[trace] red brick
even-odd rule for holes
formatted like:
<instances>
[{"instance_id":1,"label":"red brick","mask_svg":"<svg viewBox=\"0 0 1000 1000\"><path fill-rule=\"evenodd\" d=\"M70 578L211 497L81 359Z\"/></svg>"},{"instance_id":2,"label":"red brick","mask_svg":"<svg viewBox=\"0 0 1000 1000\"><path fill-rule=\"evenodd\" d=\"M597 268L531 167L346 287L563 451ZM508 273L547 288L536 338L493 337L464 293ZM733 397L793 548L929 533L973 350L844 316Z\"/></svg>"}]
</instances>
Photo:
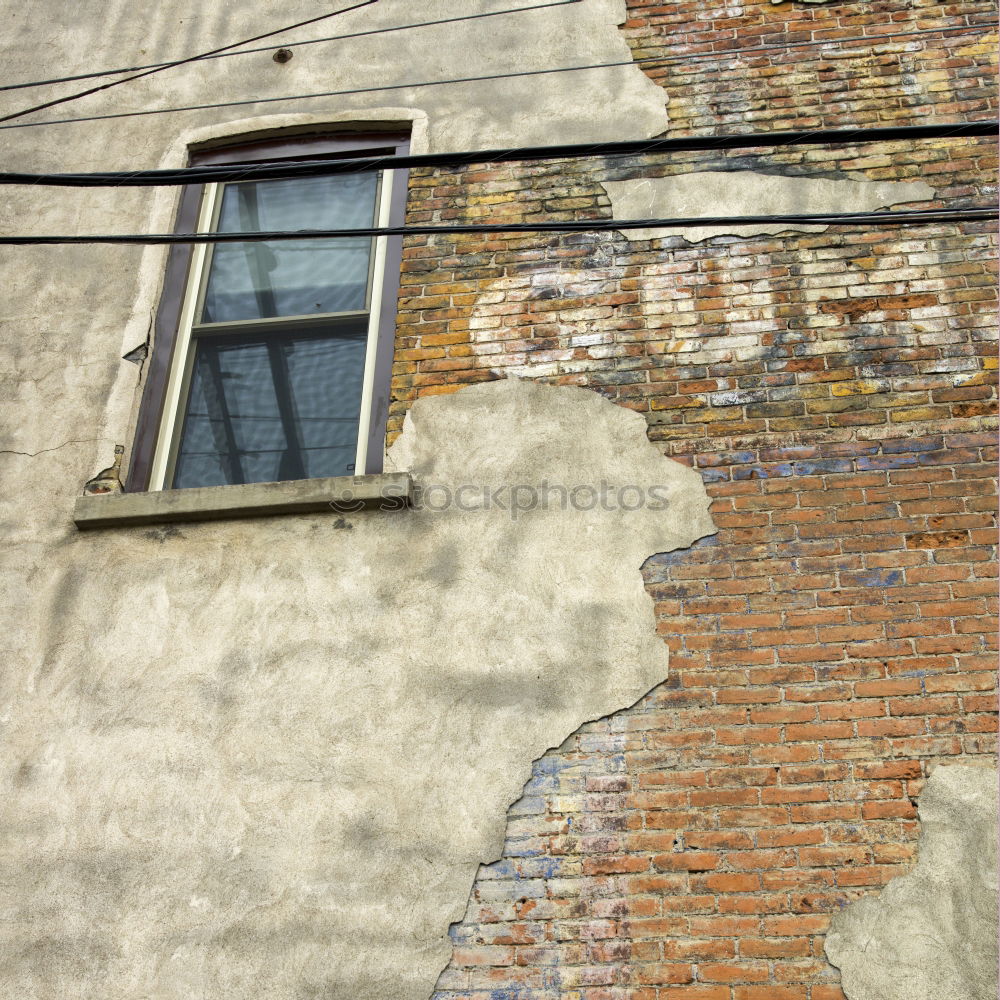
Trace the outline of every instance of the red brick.
<instances>
[{"instance_id":1,"label":"red brick","mask_svg":"<svg viewBox=\"0 0 1000 1000\"><path fill-rule=\"evenodd\" d=\"M593 875L610 874L645 871L649 868L649 859L641 857L623 855L611 857L588 858L584 860L583 865L584 874Z\"/></svg>"},{"instance_id":2,"label":"red brick","mask_svg":"<svg viewBox=\"0 0 1000 1000\"><path fill-rule=\"evenodd\" d=\"M733 1000L808 1000L808 989L803 986L770 986L738 986L734 989Z\"/></svg>"},{"instance_id":3,"label":"red brick","mask_svg":"<svg viewBox=\"0 0 1000 1000\"><path fill-rule=\"evenodd\" d=\"M731 1000L730 988L726 986L693 985L691 986L667 987L658 991L658 1000Z\"/></svg>"},{"instance_id":4,"label":"red brick","mask_svg":"<svg viewBox=\"0 0 1000 1000\"><path fill-rule=\"evenodd\" d=\"M770 978L770 971L768 965L764 963L734 963L721 964L709 963L700 963L698 972L701 979L707 982L732 983L757 983L764 982Z\"/></svg>"},{"instance_id":5,"label":"red brick","mask_svg":"<svg viewBox=\"0 0 1000 1000\"><path fill-rule=\"evenodd\" d=\"M746 873L716 873L711 875L702 877L698 880L698 884L713 892L729 893L740 892L758 892L761 886L760 876Z\"/></svg>"},{"instance_id":6,"label":"red brick","mask_svg":"<svg viewBox=\"0 0 1000 1000\"><path fill-rule=\"evenodd\" d=\"M758 843L761 848L774 847L784 847L822 844L826 838L824 831L821 827L810 828L792 827L760 830L758 837Z\"/></svg>"},{"instance_id":7,"label":"red brick","mask_svg":"<svg viewBox=\"0 0 1000 1000\"><path fill-rule=\"evenodd\" d=\"M761 802L765 804L772 803L794 803L827 801L830 797L830 792L828 788L821 785L816 786L798 785L763 788L761 791Z\"/></svg>"},{"instance_id":8,"label":"red brick","mask_svg":"<svg viewBox=\"0 0 1000 1000\"><path fill-rule=\"evenodd\" d=\"M732 939L723 937L708 939L700 939L688 937L682 938L670 938L662 941L661 948L665 958L686 961L719 960L735 956L736 946Z\"/></svg>"},{"instance_id":9,"label":"red brick","mask_svg":"<svg viewBox=\"0 0 1000 1000\"><path fill-rule=\"evenodd\" d=\"M775 959L806 956L810 954L810 941L806 936L796 938L758 938L745 940L740 942L740 956L744 958L768 958Z\"/></svg>"},{"instance_id":10,"label":"red brick","mask_svg":"<svg viewBox=\"0 0 1000 1000\"><path fill-rule=\"evenodd\" d=\"M656 963L634 965L634 973L636 980L640 983L654 985L688 983L694 979L694 969L692 965L680 963Z\"/></svg>"},{"instance_id":11,"label":"red brick","mask_svg":"<svg viewBox=\"0 0 1000 1000\"><path fill-rule=\"evenodd\" d=\"M790 725L786 727L786 739L791 740L816 741L826 740L847 739L851 738L854 734L853 726L848 722L829 722L812 724Z\"/></svg>"}]
</instances>

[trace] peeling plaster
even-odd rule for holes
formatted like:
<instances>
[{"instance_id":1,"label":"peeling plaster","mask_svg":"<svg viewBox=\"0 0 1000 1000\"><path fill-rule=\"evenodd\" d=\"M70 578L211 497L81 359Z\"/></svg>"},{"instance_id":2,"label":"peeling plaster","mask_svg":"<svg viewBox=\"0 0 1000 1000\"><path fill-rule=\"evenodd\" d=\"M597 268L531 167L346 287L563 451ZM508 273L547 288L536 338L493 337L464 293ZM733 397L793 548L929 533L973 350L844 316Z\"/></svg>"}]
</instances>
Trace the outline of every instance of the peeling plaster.
<instances>
[{"instance_id":1,"label":"peeling plaster","mask_svg":"<svg viewBox=\"0 0 1000 1000\"><path fill-rule=\"evenodd\" d=\"M892 881L880 894L862 898L834 916L824 945L829 960L841 970L843 988L850 1000L996 1000L998 971L997 944L997 812L998 808L997 773L991 769L955 765L938 767L927 781L919 800L920 837L918 862L913 872Z\"/></svg>"},{"instance_id":2,"label":"peeling plaster","mask_svg":"<svg viewBox=\"0 0 1000 1000\"><path fill-rule=\"evenodd\" d=\"M818 178L746 171L699 171L694 173L665 177L604 182L615 219L634 219L692 217L702 215L727 216L869 211L905 203L929 201L934 198L935 191L923 181L905 182ZM721 235L744 236L796 231L821 233L830 227L782 224L767 225L702 227L677 230L636 229L621 231L632 240L650 240L680 234L687 242L696 243Z\"/></svg>"},{"instance_id":3,"label":"peeling plaster","mask_svg":"<svg viewBox=\"0 0 1000 1000\"><path fill-rule=\"evenodd\" d=\"M409 469L424 492L423 509L191 525L173 531L137 529L65 537L55 558L26 567L23 547L0 552L0 578L18 582L19 627L8 632L7 669L0 674L0 727L6 747L0 777L0 870L6 938L0 954L0 995L29 1000L88 995L108 1000L235 1000L242 997L426 1000L452 953L448 926L462 917L478 868L501 855L508 806L519 798L535 761L584 723L632 705L667 676L667 660L639 569L647 557L714 533L701 478L648 443L644 418L586 390L506 379L416 401L389 456L390 469ZM558 509L558 488L602 484L665 489L666 510ZM546 486L552 507L513 514L495 505L497 488ZM462 484L491 490L489 510L435 509Z\"/></svg>"},{"instance_id":4,"label":"peeling plaster","mask_svg":"<svg viewBox=\"0 0 1000 1000\"><path fill-rule=\"evenodd\" d=\"M273 50L193 63L39 114L47 119L322 93L327 97L30 128L31 141L9 143L7 169L44 172L177 168L187 163L188 145L257 133L346 128L358 123L396 123L411 128L413 153L651 137L668 128L664 91L636 65L620 27L628 17L625 0L584 0L572 4L297 47L293 60L281 66L271 60ZM104 448L133 437L139 393L136 365L120 358L143 341L161 289L167 248L80 247L22 248L2 270L9 332L0 336L0 366L36 370L41 341L52 348L66 373L67 423L90 427ZM257 0L251 5L175 0L137 10L132 0L40 0L28 5L0 0L6 20L0 47L7 81L38 79L40 50L64 74L183 57L317 14L313 0ZM179 189L93 189L23 188L0 205L0 231L22 233L172 231ZM295 31L296 42L456 16L454 0L382 0L377 4ZM51 399L33 395L7 401L8 447L33 454L71 435L39 418ZM537 0L464 0L460 12L472 14L534 6ZM0 92L0 111L12 113L24 107L24 90ZM101 373L74 371L73 359L82 355L108 359ZM492 74L497 79L418 87L396 85ZM88 475L105 460L94 450L84 463ZM552 68L621 64L565 73ZM515 71L537 71L536 75L502 77Z\"/></svg>"}]
</instances>

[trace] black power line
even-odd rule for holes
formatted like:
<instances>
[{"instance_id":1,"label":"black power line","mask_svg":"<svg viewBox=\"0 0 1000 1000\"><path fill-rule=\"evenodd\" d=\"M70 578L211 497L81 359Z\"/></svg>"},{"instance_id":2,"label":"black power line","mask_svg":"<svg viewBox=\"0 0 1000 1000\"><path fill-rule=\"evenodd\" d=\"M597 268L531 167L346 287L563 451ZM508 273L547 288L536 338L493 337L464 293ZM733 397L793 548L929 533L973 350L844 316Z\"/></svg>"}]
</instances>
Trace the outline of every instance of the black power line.
<instances>
[{"instance_id":1,"label":"black power line","mask_svg":"<svg viewBox=\"0 0 1000 1000\"><path fill-rule=\"evenodd\" d=\"M997 21L981 21L971 25L956 25L887 33L839 38L777 43L754 46L737 46L664 58L658 57L635 60L640 65L648 63L650 68L681 62L720 61L768 51L782 51L805 47L838 47L857 42L871 42L877 44L894 39L941 34L962 33L999 26ZM551 0L545 3L392 26L298 41L282 43L285 48L302 47L426 27L532 11L578 3L583 0ZM46 86L143 70L165 68L172 64L161 62L4 85L0 85L0 92ZM206 61L273 51L270 45L233 52L225 52L205 57Z\"/></svg>"},{"instance_id":2,"label":"black power line","mask_svg":"<svg viewBox=\"0 0 1000 1000\"><path fill-rule=\"evenodd\" d=\"M995 136L1000 126L996 120L922 125L779 131L524 147L478 151L350 158L346 159L273 162L144 171L65 174L39 174L0 172L0 185L16 184L73 187L145 187L319 176L397 169L464 166L473 163L493 163L638 155L698 150L719 150L802 145L824 145Z\"/></svg>"},{"instance_id":3,"label":"black power line","mask_svg":"<svg viewBox=\"0 0 1000 1000\"><path fill-rule=\"evenodd\" d=\"M0 236L0 245L108 244L141 245L294 241L390 236L516 233L570 233L644 229L661 229L786 224L797 225L849 225L862 224L880 227L897 227L926 224L983 221L997 218L997 207L840 213L783 214L752 216L703 216L691 218L605 219L560 222L556 221L524 223L417 225L352 229L307 230L239 233L230 232L166 234L119 234L64 236Z\"/></svg>"},{"instance_id":4,"label":"black power line","mask_svg":"<svg viewBox=\"0 0 1000 1000\"><path fill-rule=\"evenodd\" d=\"M283 42L282 46L288 49L337 41L346 40L406 30L474 20L568 5L582 2L582 0L552 0L548 2L524 7L517 7L413 23L397 25L293 42ZM168 68L177 64L168 62L155 63L111 69L67 76L4 85L0 85L0 92L12 90L46 86L150 69ZM264 46L234 52L228 51L197 57L201 59L213 60L272 51L274 46ZM951 29L929 29L934 30L955 30Z\"/></svg>"},{"instance_id":5,"label":"black power line","mask_svg":"<svg viewBox=\"0 0 1000 1000\"><path fill-rule=\"evenodd\" d=\"M142 110L10 124L0 124L0 129L23 128L119 119L165 114L236 107L292 101L302 101L330 97L336 97L459 84L577 72L629 66L655 69L659 65L667 65L671 60L652 59L634 59L589 65L518 71L506 73L431 81L414 81L401 84L264 98ZM830 44L819 41L817 45ZM0 122L8 120L0 117Z\"/></svg>"},{"instance_id":6,"label":"black power line","mask_svg":"<svg viewBox=\"0 0 1000 1000\"><path fill-rule=\"evenodd\" d=\"M162 64L142 72L52 100L0 117L0 122L7 122L44 109L79 99L165 70L212 57L234 48L303 27L377 3L379 0L359 0L351 6L334 11L219 47L209 51Z\"/></svg>"}]
</instances>

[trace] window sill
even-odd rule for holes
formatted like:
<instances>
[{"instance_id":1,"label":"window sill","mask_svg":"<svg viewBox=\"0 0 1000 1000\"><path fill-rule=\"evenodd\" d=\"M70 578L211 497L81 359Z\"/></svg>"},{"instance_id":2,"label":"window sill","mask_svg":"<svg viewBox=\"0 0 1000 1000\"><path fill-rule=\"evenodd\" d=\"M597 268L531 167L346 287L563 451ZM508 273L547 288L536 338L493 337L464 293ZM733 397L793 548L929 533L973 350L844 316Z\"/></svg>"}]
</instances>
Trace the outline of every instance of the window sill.
<instances>
[{"instance_id":1,"label":"window sill","mask_svg":"<svg viewBox=\"0 0 1000 1000\"><path fill-rule=\"evenodd\" d=\"M148 492L81 496L76 499L73 518L77 528L83 530L97 528L178 522L188 522L309 513L349 513L367 509L398 510L408 505L411 495L411 481L408 473L397 473L197 488Z\"/></svg>"}]
</instances>

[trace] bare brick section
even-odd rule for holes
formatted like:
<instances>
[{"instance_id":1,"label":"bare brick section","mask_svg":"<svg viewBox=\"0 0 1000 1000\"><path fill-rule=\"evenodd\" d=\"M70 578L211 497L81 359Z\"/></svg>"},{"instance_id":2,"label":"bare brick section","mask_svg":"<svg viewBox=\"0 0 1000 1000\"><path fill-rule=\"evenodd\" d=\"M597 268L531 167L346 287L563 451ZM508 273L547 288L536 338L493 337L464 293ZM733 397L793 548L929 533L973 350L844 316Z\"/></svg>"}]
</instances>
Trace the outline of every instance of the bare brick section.
<instances>
[{"instance_id":1,"label":"bare brick section","mask_svg":"<svg viewBox=\"0 0 1000 1000\"><path fill-rule=\"evenodd\" d=\"M719 533L688 550L652 556L643 570L659 633L671 654L669 678L631 710L588 725L543 759L510 816L503 858L479 873L464 921L451 928L456 950L438 985L438 1000L625 1000L843 1000L838 971L824 959L823 940L832 913L912 867L918 831L915 804L931 764L994 755L996 726L996 236L988 224L907 229L837 228L821 233L687 243L676 235L640 243L617 235L412 238L405 247L390 432L395 437L413 399L511 375L584 386L646 416L651 441L704 476ZM990 7L978 2L916 7L893 0L819 6L757 2L728 11L688 1L629 0L624 37L664 94L673 134L984 119L996 115ZM995 142L949 139L558 163L415 173L411 178L409 221L581 219L611 215L600 181L720 169L929 182L947 206L990 203L995 197Z\"/></svg>"}]
</instances>

